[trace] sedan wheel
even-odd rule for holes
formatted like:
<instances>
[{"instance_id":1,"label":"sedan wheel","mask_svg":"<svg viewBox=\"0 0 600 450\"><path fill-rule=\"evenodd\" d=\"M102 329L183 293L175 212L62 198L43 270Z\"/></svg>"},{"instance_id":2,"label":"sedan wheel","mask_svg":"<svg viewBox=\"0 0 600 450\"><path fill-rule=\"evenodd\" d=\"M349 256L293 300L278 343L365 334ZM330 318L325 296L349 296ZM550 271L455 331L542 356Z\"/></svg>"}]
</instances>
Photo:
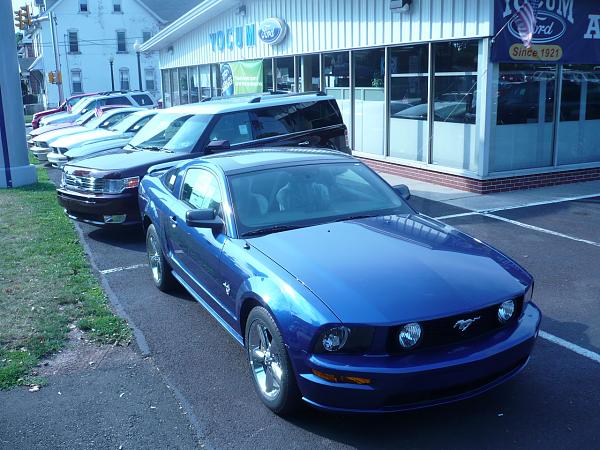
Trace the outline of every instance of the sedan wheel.
<instances>
[{"instance_id":1,"label":"sedan wheel","mask_svg":"<svg viewBox=\"0 0 600 450\"><path fill-rule=\"evenodd\" d=\"M277 414L290 414L298 406L299 394L294 374L280 333L274 321L268 311L262 307L255 307L248 317L246 329L246 345L250 367L256 390L264 404Z\"/></svg>"},{"instance_id":2,"label":"sedan wheel","mask_svg":"<svg viewBox=\"0 0 600 450\"><path fill-rule=\"evenodd\" d=\"M172 289L175 281L173 276L171 273L171 269L162 252L162 247L154 225L150 225L147 231L146 240L146 244L149 263L154 283L158 289L166 292Z\"/></svg>"}]
</instances>

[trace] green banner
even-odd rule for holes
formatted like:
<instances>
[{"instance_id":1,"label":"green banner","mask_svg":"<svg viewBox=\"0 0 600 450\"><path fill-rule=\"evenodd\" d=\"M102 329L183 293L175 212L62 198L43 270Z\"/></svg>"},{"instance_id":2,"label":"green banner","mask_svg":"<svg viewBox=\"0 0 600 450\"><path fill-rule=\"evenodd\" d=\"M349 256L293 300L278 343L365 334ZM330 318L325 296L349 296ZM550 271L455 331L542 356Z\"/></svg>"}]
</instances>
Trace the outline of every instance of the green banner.
<instances>
[{"instance_id":1,"label":"green banner","mask_svg":"<svg viewBox=\"0 0 600 450\"><path fill-rule=\"evenodd\" d=\"M263 60L254 60L248 61L225 63L220 65L221 76L222 80L222 95L226 96L244 94L259 93L263 92Z\"/></svg>"}]
</instances>

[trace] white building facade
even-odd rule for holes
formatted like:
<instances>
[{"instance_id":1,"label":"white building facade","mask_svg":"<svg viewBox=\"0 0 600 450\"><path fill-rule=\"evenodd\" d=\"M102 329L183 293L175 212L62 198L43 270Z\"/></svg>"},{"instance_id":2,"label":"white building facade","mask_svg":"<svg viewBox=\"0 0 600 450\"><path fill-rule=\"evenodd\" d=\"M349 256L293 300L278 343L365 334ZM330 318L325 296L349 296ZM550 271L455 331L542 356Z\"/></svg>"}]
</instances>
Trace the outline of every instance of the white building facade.
<instances>
[{"instance_id":1,"label":"white building facade","mask_svg":"<svg viewBox=\"0 0 600 450\"><path fill-rule=\"evenodd\" d=\"M48 16L51 11L55 18L55 29L62 75L64 97L87 92L111 91L114 79L114 90L147 90L156 97L160 96L161 88L157 52L141 52L140 57L141 87L139 83L137 57L134 45L136 41L141 44L157 33L165 21L141 1L135 0L46 0L46 10L41 12L41 16ZM48 82L48 73L56 70L55 58L50 21L41 21L33 38L41 48L41 56L33 67L45 74L45 94L47 107L59 104L59 93L57 85Z\"/></svg>"},{"instance_id":2,"label":"white building facade","mask_svg":"<svg viewBox=\"0 0 600 450\"><path fill-rule=\"evenodd\" d=\"M600 22L596 31L593 16L594 0L543 1L532 48L527 50L516 35L515 14L523 0L250 0L207 0L161 31L141 48L159 52L165 106L198 101L202 98L222 94L223 81L221 74L224 64L233 65L242 61L262 62L262 90L308 91L320 89L336 97L347 126L353 151L378 169L478 192L489 192L600 178L600 143L592 133L600 118ZM583 57L571 48L572 43L585 50Z\"/></svg>"}]
</instances>

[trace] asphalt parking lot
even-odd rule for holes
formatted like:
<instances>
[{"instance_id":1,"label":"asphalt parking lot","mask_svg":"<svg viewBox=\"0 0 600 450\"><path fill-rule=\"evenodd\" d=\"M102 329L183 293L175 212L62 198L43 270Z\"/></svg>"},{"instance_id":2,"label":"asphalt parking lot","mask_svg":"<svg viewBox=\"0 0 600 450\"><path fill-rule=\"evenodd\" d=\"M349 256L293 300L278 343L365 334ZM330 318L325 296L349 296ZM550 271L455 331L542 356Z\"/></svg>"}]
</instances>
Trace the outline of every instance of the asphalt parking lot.
<instances>
[{"instance_id":1,"label":"asphalt parking lot","mask_svg":"<svg viewBox=\"0 0 600 450\"><path fill-rule=\"evenodd\" d=\"M544 313L541 334L528 367L513 380L475 399L415 412L386 415L332 415L306 408L296 418L285 420L272 414L260 404L252 386L243 350L211 316L182 289L175 295L166 295L154 288L146 262L144 238L141 233L103 230L82 224L84 241L91 258L137 331L141 350L148 353L169 384L180 394L192 425L208 448L265 449L314 448L558 448L600 448L600 237L600 197L476 214L451 205L414 197L411 201L416 208L433 217L445 217L444 221L500 249L523 265L536 279L534 299Z\"/></svg>"}]
</instances>

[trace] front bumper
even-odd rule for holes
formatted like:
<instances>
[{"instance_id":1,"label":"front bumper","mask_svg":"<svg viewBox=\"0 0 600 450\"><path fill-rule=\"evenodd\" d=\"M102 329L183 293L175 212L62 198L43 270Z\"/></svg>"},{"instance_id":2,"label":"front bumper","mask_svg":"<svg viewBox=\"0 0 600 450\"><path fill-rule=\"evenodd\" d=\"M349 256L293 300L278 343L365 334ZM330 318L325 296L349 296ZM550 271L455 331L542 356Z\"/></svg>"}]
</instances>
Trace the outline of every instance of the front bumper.
<instances>
[{"instance_id":1,"label":"front bumper","mask_svg":"<svg viewBox=\"0 0 600 450\"><path fill-rule=\"evenodd\" d=\"M51 152L47 154L47 160L53 165L51 166L57 167L59 168L63 166L68 162L68 158L64 155L58 153L52 152Z\"/></svg>"},{"instance_id":2,"label":"front bumper","mask_svg":"<svg viewBox=\"0 0 600 450\"><path fill-rule=\"evenodd\" d=\"M333 411L358 412L391 412L415 409L462 400L482 393L506 381L521 371L527 363L539 330L541 313L534 304L528 303L519 321L513 326L456 346L424 350L405 355L350 356L336 355L292 355L298 375L297 379L304 401L318 408ZM369 378L372 382L367 385L329 382L313 374L312 369L326 373L342 376Z\"/></svg>"},{"instance_id":3,"label":"front bumper","mask_svg":"<svg viewBox=\"0 0 600 450\"><path fill-rule=\"evenodd\" d=\"M137 200L137 189L133 192L125 192L121 194L95 194L79 192L58 187L57 192L58 202L64 209L66 214L71 218L80 222L87 223L98 227L137 225L141 223Z\"/></svg>"},{"instance_id":4,"label":"front bumper","mask_svg":"<svg viewBox=\"0 0 600 450\"><path fill-rule=\"evenodd\" d=\"M30 148L30 149L34 156L40 161L47 161L47 156L50 151L50 148L46 148L34 146Z\"/></svg>"}]
</instances>

